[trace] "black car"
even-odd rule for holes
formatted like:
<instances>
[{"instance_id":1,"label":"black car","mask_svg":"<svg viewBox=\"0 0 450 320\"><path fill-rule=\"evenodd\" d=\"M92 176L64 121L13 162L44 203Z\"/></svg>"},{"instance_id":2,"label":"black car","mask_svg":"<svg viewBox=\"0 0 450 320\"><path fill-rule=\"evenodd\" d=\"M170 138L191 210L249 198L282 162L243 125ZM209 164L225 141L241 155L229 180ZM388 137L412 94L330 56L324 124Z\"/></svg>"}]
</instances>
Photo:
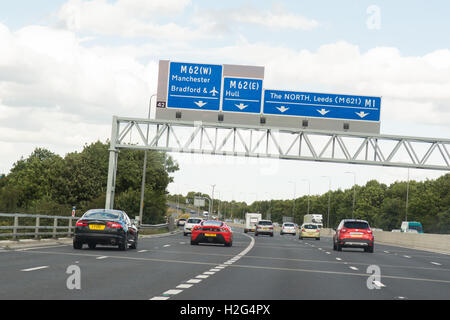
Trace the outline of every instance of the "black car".
<instances>
[{"instance_id":1,"label":"black car","mask_svg":"<svg viewBox=\"0 0 450 320\"><path fill-rule=\"evenodd\" d=\"M127 214L123 211L117 210L97 209L93 209L87 211L76 223L73 242L74 249L82 249L83 244L88 244L90 249L95 249L97 244L106 245L117 245L120 250L127 250L129 246L133 249L137 249L138 237L138 229L131 221Z\"/></svg>"}]
</instances>

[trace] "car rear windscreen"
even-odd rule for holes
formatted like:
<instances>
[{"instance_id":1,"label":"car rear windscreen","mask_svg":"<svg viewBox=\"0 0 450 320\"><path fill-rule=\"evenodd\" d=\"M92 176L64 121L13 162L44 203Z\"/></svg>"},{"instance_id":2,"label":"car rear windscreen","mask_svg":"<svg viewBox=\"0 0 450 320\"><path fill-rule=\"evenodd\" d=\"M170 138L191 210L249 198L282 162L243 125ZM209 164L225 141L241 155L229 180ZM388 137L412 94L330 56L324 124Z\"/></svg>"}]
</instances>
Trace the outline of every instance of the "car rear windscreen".
<instances>
[{"instance_id":1,"label":"car rear windscreen","mask_svg":"<svg viewBox=\"0 0 450 320\"><path fill-rule=\"evenodd\" d=\"M283 225L286 227L294 227L294 224L287 223Z\"/></svg>"},{"instance_id":2,"label":"car rear windscreen","mask_svg":"<svg viewBox=\"0 0 450 320\"><path fill-rule=\"evenodd\" d=\"M270 221L259 221L259 223L257 224L262 225L272 225L272 222Z\"/></svg>"},{"instance_id":3,"label":"car rear windscreen","mask_svg":"<svg viewBox=\"0 0 450 320\"><path fill-rule=\"evenodd\" d=\"M197 224L201 222L203 220L199 219L190 219L186 222L190 223Z\"/></svg>"},{"instance_id":4,"label":"car rear windscreen","mask_svg":"<svg viewBox=\"0 0 450 320\"><path fill-rule=\"evenodd\" d=\"M317 229L317 226L315 225L310 224L308 225L304 225L303 228L308 229Z\"/></svg>"},{"instance_id":5,"label":"car rear windscreen","mask_svg":"<svg viewBox=\"0 0 450 320\"><path fill-rule=\"evenodd\" d=\"M92 212L86 212L83 216L84 219L108 219L115 220L119 219L119 213L105 212L99 211L96 211Z\"/></svg>"},{"instance_id":6,"label":"car rear windscreen","mask_svg":"<svg viewBox=\"0 0 450 320\"><path fill-rule=\"evenodd\" d=\"M344 222L344 227L350 229L368 229L369 227L368 223L364 222L352 221L347 221L349 222Z\"/></svg>"},{"instance_id":7,"label":"car rear windscreen","mask_svg":"<svg viewBox=\"0 0 450 320\"><path fill-rule=\"evenodd\" d=\"M220 227L224 224L222 222L218 221L206 221L201 225L206 226L211 226Z\"/></svg>"}]
</instances>

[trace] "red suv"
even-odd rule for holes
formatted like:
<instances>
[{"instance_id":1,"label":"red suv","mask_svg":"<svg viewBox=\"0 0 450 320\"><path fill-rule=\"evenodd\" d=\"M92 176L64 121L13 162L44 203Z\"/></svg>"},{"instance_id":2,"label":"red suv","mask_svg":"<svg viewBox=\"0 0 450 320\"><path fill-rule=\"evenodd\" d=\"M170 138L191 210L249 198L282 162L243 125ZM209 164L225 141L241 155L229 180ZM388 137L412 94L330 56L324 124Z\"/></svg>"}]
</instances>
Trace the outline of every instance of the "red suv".
<instances>
[{"instance_id":1,"label":"red suv","mask_svg":"<svg viewBox=\"0 0 450 320\"><path fill-rule=\"evenodd\" d=\"M374 238L373 233L367 221L362 220L350 219L343 219L340 223L333 238L333 250L342 251L342 247L348 247L363 248L365 252L373 253L374 249Z\"/></svg>"}]
</instances>

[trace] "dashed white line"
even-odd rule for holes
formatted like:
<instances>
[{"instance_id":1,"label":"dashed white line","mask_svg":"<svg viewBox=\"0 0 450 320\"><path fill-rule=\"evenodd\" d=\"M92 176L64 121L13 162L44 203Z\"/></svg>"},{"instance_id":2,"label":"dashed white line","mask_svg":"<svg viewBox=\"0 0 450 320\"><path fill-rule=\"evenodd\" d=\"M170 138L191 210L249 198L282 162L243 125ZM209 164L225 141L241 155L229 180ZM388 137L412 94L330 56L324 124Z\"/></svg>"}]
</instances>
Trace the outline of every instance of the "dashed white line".
<instances>
[{"instance_id":1,"label":"dashed white line","mask_svg":"<svg viewBox=\"0 0 450 320\"><path fill-rule=\"evenodd\" d=\"M191 287L194 285L192 284L181 284L176 287L177 288L182 289L186 289Z\"/></svg>"},{"instance_id":2,"label":"dashed white line","mask_svg":"<svg viewBox=\"0 0 450 320\"><path fill-rule=\"evenodd\" d=\"M101 256L99 257L95 258L98 260L109 258L108 257L108 256Z\"/></svg>"},{"instance_id":3,"label":"dashed white line","mask_svg":"<svg viewBox=\"0 0 450 320\"><path fill-rule=\"evenodd\" d=\"M402 256L406 258L411 258L411 256L406 255Z\"/></svg>"},{"instance_id":4,"label":"dashed white line","mask_svg":"<svg viewBox=\"0 0 450 320\"><path fill-rule=\"evenodd\" d=\"M342 261L342 259L337 257L336 260L341 261Z\"/></svg>"},{"instance_id":5,"label":"dashed white line","mask_svg":"<svg viewBox=\"0 0 450 320\"><path fill-rule=\"evenodd\" d=\"M196 278L203 279L205 279L209 277L209 275L205 275L201 274L203 275L197 275Z\"/></svg>"},{"instance_id":6,"label":"dashed white line","mask_svg":"<svg viewBox=\"0 0 450 320\"><path fill-rule=\"evenodd\" d=\"M172 290L169 290L163 293L163 295L175 295L180 293L184 290L177 289L179 290L175 289L170 289Z\"/></svg>"},{"instance_id":7,"label":"dashed white line","mask_svg":"<svg viewBox=\"0 0 450 320\"><path fill-rule=\"evenodd\" d=\"M202 274L208 275L212 275L216 273L216 272L207 271Z\"/></svg>"},{"instance_id":8,"label":"dashed white line","mask_svg":"<svg viewBox=\"0 0 450 320\"><path fill-rule=\"evenodd\" d=\"M356 271L359 270L359 269L353 266L350 266L349 268Z\"/></svg>"},{"instance_id":9,"label":"dashed white line","mask_svg":"<svg viewBox=\"0 0 450 320\"><path fill-rule=\"evenodd\" d=\"M138 253L143 253L149 251L147 250L142 250L138 251Z\"/></svg>"},{"instance_id":10,"label":"dashed white line","mask_svg":"<svg viewBox=\"0 0 450 320\"><path fill-rule=\"evenodd\" d=\"M443 264L441 264L436 262L430 262L435 265L439 265L439 266Z\"/></svg>"},{"instance_id":11,"label":"dashed white line","mask_svg":"<svg viewBox=\"0 0 450 320\"><path fill-rule=\"evenodd\" d=\"M35 271L37 270L49 268L49 266L38 266L40 267L35 267L26 269L22 269L21 271L26 272Z\"/></svg>"},{"instance_id":12,"label":"dashed white line","mask_svg":"<svg viewBox=\"0 0 450 320\"><path fill-rule=\"evenodd\" d=\"M162 247L171 247L169 246L171 245L167 244Z\"/></svg>"},{"instance_id":13,"label":"dashed white line","mask_svg":"<svg viewBox=\"0 0 450 320\"><path fill-rule=\"evenodd\" d=\"M385 287L385 285L378 281L373 281L372 283L376 286L380 288L383 287Z\"/></svg>"},{"instance_id":14,"label":"dashed white line","mask_svg":"<svg viewBox=\"0 0 450 320\"><path fill-rule=\"evenodd\" d=\"M191 283L196 284L201 282L203 280L199 279L191 279L185 282L187 283Z\"/></svg>"},{"instance_id":15,"label":"dashed white line","mask_svg":"<svg viewBox=\"0 0 450 320\"><path fill-rule=\"evenodd\" d=\"M167 300L171 297L165 297L157 296L150 299L151 300Z\"/></svg>"}]
</instances>

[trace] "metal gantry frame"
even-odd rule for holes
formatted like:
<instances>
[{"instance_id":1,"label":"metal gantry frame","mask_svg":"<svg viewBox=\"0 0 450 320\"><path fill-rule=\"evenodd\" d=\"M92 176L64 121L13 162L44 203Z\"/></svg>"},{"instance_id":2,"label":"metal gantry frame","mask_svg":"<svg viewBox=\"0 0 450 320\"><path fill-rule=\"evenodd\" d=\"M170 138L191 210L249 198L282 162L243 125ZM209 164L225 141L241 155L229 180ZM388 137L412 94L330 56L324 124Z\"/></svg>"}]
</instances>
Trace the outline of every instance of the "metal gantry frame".
<instances>
[{"instance_id":1,"label":"metal gantry frame","mask_svg":"<svg viewBox=\"0 0 450 320\"><path fill-rule=\"evenodd\" d=\"M234 156L311 161L395 167L440 170L450 171L450 139L418 137L312 130L297 128L282 128L262 126L250 126L219 123L206 123L199 121L191 122L167 120L155 120L114 116L112 124L106 202L105 208L113 208L115 183L118 155L119 149L157 150L156 151ZM134 134L135 140L128 139Z\"/></svg>"}]
</instances>

